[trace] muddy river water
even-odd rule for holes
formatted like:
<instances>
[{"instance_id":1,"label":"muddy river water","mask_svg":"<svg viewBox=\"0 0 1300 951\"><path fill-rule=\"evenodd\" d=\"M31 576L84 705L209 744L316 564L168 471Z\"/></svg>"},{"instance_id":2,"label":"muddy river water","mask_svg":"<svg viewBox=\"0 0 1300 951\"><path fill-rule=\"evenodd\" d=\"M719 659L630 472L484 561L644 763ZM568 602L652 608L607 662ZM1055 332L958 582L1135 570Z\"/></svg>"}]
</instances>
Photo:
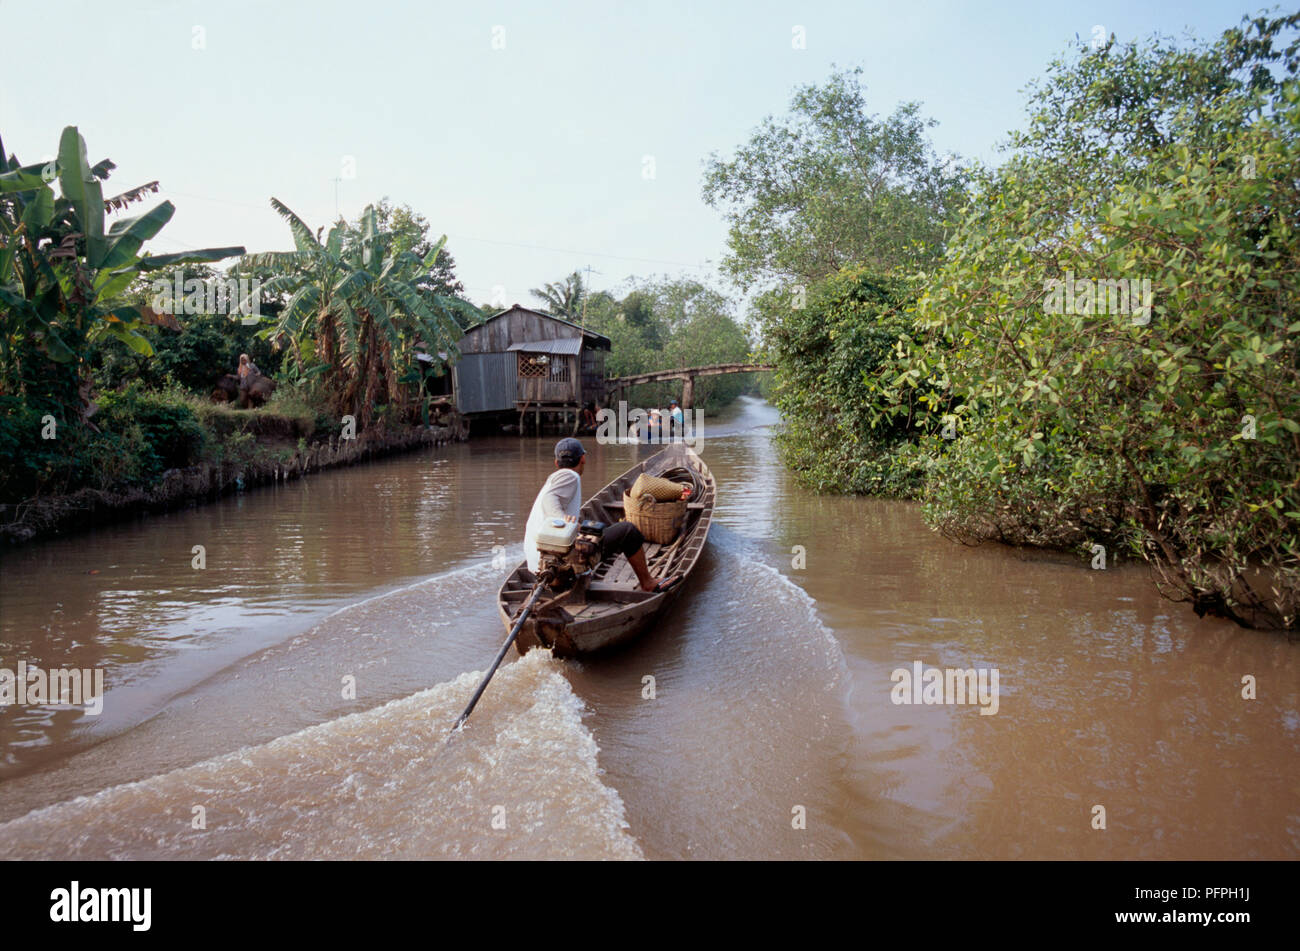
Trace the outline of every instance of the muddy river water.
<instances>
[{"instance_id":1,"label":"muddy river water","mask_svg":"<svg viewBox=\"0 0 1300 951\"><path fill-rule=\"evenodd\" d=\"M1300 848L1300 646L1276 634L1248 631L1163 600L1138 564L1095 570L1079 558L954 545L927 530L914 504L818 495L797 486L772 445L775 410L745 398L705 424L702 452L720 486L710 543L681 597L653 632L615 655L573 662L511 656L462 734L444 744L446 730L504 637L493 594L521 553L522 523L551 465L552 439L487 438L327 473L203 505L0 553L0 666L102 670L106 691L98 716L77 707L13 703L0 710L0 847L7 858L216 857L1016 858L1296 858ZM583 494L590 495L637 459L636 446L598 446L591 438ZM957 701L929 679L951 669L985 677L986 692ZM1243 698L1244 677L1254 678L1255 699Z\"/></svg>"}]
</instances>

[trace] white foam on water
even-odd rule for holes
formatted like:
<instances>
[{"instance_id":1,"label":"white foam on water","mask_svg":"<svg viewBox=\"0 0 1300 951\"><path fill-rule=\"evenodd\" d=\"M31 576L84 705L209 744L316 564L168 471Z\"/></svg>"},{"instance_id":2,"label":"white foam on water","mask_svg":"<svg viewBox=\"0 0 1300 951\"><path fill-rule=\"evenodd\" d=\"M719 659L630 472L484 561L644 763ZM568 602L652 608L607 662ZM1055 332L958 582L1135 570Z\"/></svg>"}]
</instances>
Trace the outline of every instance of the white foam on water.
<instances>
[{"instance_id":1,"label":"white foam on water","mask_svg":"<svg viewBox=\"0 0 1300 951\"><path fill-rule=\"evenodd\" d=\"M449 728L483 675L476 671L369 711L341 718L191 766L32 812L0 826L5 859L310 859L523 858L640 859L643 853L629 831L619 793L602 782L596 742L582 722L583 705L561 672L561 664L542 651L500 669L463 731L445 742ZM202 807L206 828L195 829L197 807Z\"/></svg>"}]
</instances>

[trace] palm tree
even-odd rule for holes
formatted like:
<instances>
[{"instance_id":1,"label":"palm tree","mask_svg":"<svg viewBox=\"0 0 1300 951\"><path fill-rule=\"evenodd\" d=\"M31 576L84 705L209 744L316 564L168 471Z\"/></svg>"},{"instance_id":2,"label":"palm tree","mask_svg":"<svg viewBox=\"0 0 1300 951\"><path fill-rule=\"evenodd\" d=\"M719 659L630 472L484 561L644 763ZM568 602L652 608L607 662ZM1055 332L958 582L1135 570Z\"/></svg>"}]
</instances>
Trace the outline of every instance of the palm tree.
<instances>
[{"instance_id":1,"label":"palm tree","mask_svg":"<svg viewBox=\"0 0 1300 951\"><path fill-rule=\"evenodd\" d=\"M325 242L279 199L271 198L271 205L289 224L297 250L246 255L240 266L271 274L261 290L290 295L274 326L263 333L289 339L299 372L306 371L308 360L320 368L337 412L355 415L363 428L371 421L376 403L382 401L406 410L409 398L403 381L417 365L417 342L429 349L453 352L461 331L453 314L473 307L457 298L420 290L416 285L433 267L446 240L445 234L422 259L408 251L391 252L392 233L379 230L374 206L367 206L356 229L341 220L331 228Z\"/></svg>"},{"instance_id":2,"label":"palm tree","mask_svg":"<svg viewBox=\"0 0 1300 951\"><path fill-rule=\"evenodd\" d=\"M548 283L542 288L534 288L529 292L548 305L552 313L572 321L578 321L581 312L582 302L586 292L580 273L575 271L558 283Z\"/></svg>"}]
</instances>

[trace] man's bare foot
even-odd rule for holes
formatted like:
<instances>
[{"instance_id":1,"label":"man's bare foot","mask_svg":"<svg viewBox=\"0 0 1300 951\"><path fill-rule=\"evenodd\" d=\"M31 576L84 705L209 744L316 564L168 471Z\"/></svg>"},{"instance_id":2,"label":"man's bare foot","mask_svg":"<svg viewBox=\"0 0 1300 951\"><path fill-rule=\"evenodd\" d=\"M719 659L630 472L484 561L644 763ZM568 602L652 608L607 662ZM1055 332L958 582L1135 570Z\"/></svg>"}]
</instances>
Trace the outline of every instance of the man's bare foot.
<instances>
[{"instance_id":1,"label":"man's bare foot","mask_svg":"<svg viewBox=\"0 0 1300 951\"><path fill-rule=\"evenodd\" d=\"M643 582L640 588L644 591L652 593L660 593L670 589L682 580L680 574L675 576L657 581L650 579L648 583Z\"/></svg>"}]
</instances>

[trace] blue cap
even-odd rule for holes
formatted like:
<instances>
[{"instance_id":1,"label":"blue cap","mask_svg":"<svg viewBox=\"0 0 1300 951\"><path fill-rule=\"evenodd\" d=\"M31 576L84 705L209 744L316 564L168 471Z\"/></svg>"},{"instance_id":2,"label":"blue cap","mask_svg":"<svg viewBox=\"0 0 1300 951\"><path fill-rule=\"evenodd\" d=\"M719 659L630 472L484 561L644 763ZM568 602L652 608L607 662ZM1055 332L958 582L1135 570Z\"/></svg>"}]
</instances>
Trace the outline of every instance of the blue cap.
<instances>
[{"instance_id":1,"label":"blue cap","mask_svg":"<svg viewBox=\"0 0 1300 951\"><path fill-rule=\"evenodd\" d=\"M566 437L557 443L555 449L555 457L557 461L570 465L575 465L586 452L580 441L572 437Z\"/></svg>"}]
</instances>

